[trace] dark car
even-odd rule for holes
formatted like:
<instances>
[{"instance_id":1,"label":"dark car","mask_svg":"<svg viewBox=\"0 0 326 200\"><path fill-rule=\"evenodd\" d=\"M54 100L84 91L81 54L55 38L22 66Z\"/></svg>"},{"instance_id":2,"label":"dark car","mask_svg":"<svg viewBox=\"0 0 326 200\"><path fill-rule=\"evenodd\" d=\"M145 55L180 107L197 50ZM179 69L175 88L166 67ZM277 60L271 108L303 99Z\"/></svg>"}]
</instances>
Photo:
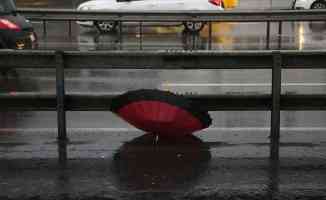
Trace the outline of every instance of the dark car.
<instances>
[{"instance_id":1,"label":"dark car","mask_svg":"<svg viewBox=\"0 0 326 200\"><path fill-rule=\"evenodd\" d=\"M16 8L13 0L0 0L0 49L26 49L35 48L37 43L37 38L33 28L31 24L27 19L20 15L16 13Z\"/></svg>"}]
</instances>

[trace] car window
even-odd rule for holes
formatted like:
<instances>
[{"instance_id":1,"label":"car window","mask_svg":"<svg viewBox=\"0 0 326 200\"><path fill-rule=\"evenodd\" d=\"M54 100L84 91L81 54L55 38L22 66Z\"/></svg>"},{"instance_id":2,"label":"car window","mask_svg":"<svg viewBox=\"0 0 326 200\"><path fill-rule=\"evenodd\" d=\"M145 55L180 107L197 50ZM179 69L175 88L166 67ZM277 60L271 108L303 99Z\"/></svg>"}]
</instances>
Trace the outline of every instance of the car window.
<instances>
[{"instance_id":1,"label":"car window","mask_svg":"<svg viewBox=\"0 0 326 200\"><path fill-rule=\"evenodd\" d=\"M0 3L0 13L10 13L14 11L15 11L15 5L13 1L14 0L1 0Z\"/></svg>"}]
</instances>

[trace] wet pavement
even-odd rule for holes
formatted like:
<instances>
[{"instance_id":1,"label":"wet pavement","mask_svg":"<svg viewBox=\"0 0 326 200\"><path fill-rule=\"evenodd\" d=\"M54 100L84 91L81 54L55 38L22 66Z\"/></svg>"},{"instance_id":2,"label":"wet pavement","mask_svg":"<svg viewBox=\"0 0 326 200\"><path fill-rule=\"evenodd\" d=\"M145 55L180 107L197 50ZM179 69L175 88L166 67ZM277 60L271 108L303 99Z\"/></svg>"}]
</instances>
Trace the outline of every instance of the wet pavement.
<instances>
[{"instance_id":1,"label":"wet pavement","mask_svg":"<svg viewBox=\"0 0 326 200\"><path fill-rule=\"evenodd\" d=\"M325 192L324 188L325 182L325 160L313 159L300 160L296 159L288 159L283 162L280 170L273 170L269 168L268 159L231 159L210 157L209 153L205 147L198 147L193 144L176 149L169 147L163 148L162 144L158 148L151 146L144 146L143 142L138 143L143 146L139 149L131 143L135 140L122 146L114 156L101 159L75 159L70 161L67 169L59 170L55 160L48 159L44 160L19 159L7 161L5 166L1 166L1 170L7 174L1 174L1 186L2 194L6 196L2 199L127 199L251 199L325 199ZM149 157L153 162L148 161L145 156ZM154 152L152 148L156 148Z\"/></svg>"},{"instance_id":2,"label":"wet pavement","mask_svg":"<svg viewBox=\"0 0 326 200\"><path fill-rule=\"evenodd\" d=\"M270 30L270 37L267 36L267 23L260 22L254 23L234 23L228 22L212 23L212 35L210 39L208 24L203 30L198 34L184 32L182 26L144 26L140 32L140 26L122 26L122 33L117 32L101 34L94 28L90 27L82 27L71 21L71 33L69 33L69 22L51 22L46 23L46 32L44 32L44 23L35 21L34 26L39 37L39 49L58 49L90 51L93 50L168 50L265 50L267 49L276 50L280 49L285 50L302 50L323 49L326 43L325 33L326 31L326 22L282 22L282 34L279 38L279 27L278 23L271 23ZM61 30L65 30L63 35Z\"/></svg>"},{"instance_id":3,"label":"wet pavement","mask_svg":"<svg viewBox=\"0 0 326 200\"><path fill-rule=\"evenodd\" d=\"M269 134L270 112L260 111L228 111L210 112L213 119L212 126L178 142L161 139L156 143L152 136L134 128L110 112L76 112L67 112L67 121L69 142L68 147L68 162L66 166L59 165L58 160L56 112L0 112L0 200L17 199L104 199L108 200L123 199L188 199L192 200L221 199L299 199L306 200L311 199L326 200L326 111L281 111L281 134L280 163L270 162L269 157ZM66 93L89 93L118 94L125 91L142 88L158 88L178 93L209 94L270 94L271 75L269 70L195 70L191 71L145 70L91 70L66 70ZM68 30L67 24L57 23L47 23L47 37L42 36L42 24L34 23L39 36L41 49L76 49L86 51L108 49L208 49L207 29L198 34L183 34L180 27L167 27L145 28L141 44L138 28L126 27L121 42L117 33L100 35L94 30L73 25L71 37L67 31L62 35L63 30ZM219 23L213 25L214 34L212 48L222 50L266 49L265 23L240 24ZM0 77L0 91L5 92L37 92L48 94L55 94L55 72L51 70L26 70L20 69ZM324 23L297 22L284 24L281 49L323 49L325 45L324 33L326 29ZM284 70L282 81L282 93L293 94L325 94L326 87L325 70ZM288 2L276 0L271 1L239 0L239 8L257 8L264 9L286 7ZM78 1L54 1L48 0L46 4L37 4L42 7L71 8L76 7ZM277 24L272 24L270 49L278 49Z\"/></svg>"}]
</instances>

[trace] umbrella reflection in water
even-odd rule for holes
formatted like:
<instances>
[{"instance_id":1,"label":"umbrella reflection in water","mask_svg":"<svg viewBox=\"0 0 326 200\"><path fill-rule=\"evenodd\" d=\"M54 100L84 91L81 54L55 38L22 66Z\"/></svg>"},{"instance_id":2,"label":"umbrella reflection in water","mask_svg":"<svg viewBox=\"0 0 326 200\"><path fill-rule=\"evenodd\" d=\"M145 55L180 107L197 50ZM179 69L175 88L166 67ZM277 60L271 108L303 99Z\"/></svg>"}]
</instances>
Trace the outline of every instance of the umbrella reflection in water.
<instances>
[{"instance_id":1,"label":"umbrella reflection in water","mask_svg":"<svg viewBox=\"0 0 326 200\"><path fill-rule=\"evenodd\" d=\"M114 174L116 174L118 178L118 185L127 190L157 190L161 191L168 190L179 190L188 188L202 176L207 168L211 157L208 146L195 136L191 135L184 137L181 139L161 138L156 143L154 134L146 134L126 143L117 151L114 157Z\"/></svg>"}]
</instances>

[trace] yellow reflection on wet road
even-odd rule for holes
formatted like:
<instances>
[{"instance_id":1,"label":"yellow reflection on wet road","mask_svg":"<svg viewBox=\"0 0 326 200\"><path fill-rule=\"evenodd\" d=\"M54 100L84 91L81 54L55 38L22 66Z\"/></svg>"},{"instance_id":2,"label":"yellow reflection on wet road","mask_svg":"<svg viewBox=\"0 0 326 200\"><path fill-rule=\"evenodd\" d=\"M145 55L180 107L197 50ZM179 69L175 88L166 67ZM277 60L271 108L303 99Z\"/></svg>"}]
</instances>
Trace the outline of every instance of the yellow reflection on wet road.
<instances>
[{"instance_id":1,"label":"yellow reflection on wet road","mask_svg":"<svg viewBox=\"0 0 326 200\"><path fill-rule=\"evenodd\" d=\"M231 48L234 41L234 38L232 33L235 25L235 23L223 22L212 22L212 31L211 38L212 44L218 45L223 48ZM170 27L158 27L154 28L155 33L162 34L166 34L181 33L183 30L183 26L172 26ZM209 34L210 36L209 29L209 24L205 25L203 29L199 34L200 38L204 39L209 42Z\"/></svg>"},{"instance_id":2,"label":"yellow reflection on wet road","mask_svg":"<svg viewBox=\"0 0 326 200\"><path fill-rule=\"evenodd\" d=\"M224 48L228 48L229 47L233 44L234 40L233 34L232 34L234 26L234 23L222 22L215 22L217 23L212 23L212 32L211 39L213 44L216 44ZM209 39L209 25L206 25L201 32L200 35L202 38Z\"/></svg>"},{"instance_id":3,"label":"yellow reflection on wet road","mask_svg":"<svg viewBox=\"0 0 326 200\"><path fill-rule=\"evenodd\" d=\"M301 22L299 25L299 31L298 29L299 35L299 50L302 50L304 47L305 38L304 33L305 35L304 30L304 28Z\"/></svg>"}]
</instances>

